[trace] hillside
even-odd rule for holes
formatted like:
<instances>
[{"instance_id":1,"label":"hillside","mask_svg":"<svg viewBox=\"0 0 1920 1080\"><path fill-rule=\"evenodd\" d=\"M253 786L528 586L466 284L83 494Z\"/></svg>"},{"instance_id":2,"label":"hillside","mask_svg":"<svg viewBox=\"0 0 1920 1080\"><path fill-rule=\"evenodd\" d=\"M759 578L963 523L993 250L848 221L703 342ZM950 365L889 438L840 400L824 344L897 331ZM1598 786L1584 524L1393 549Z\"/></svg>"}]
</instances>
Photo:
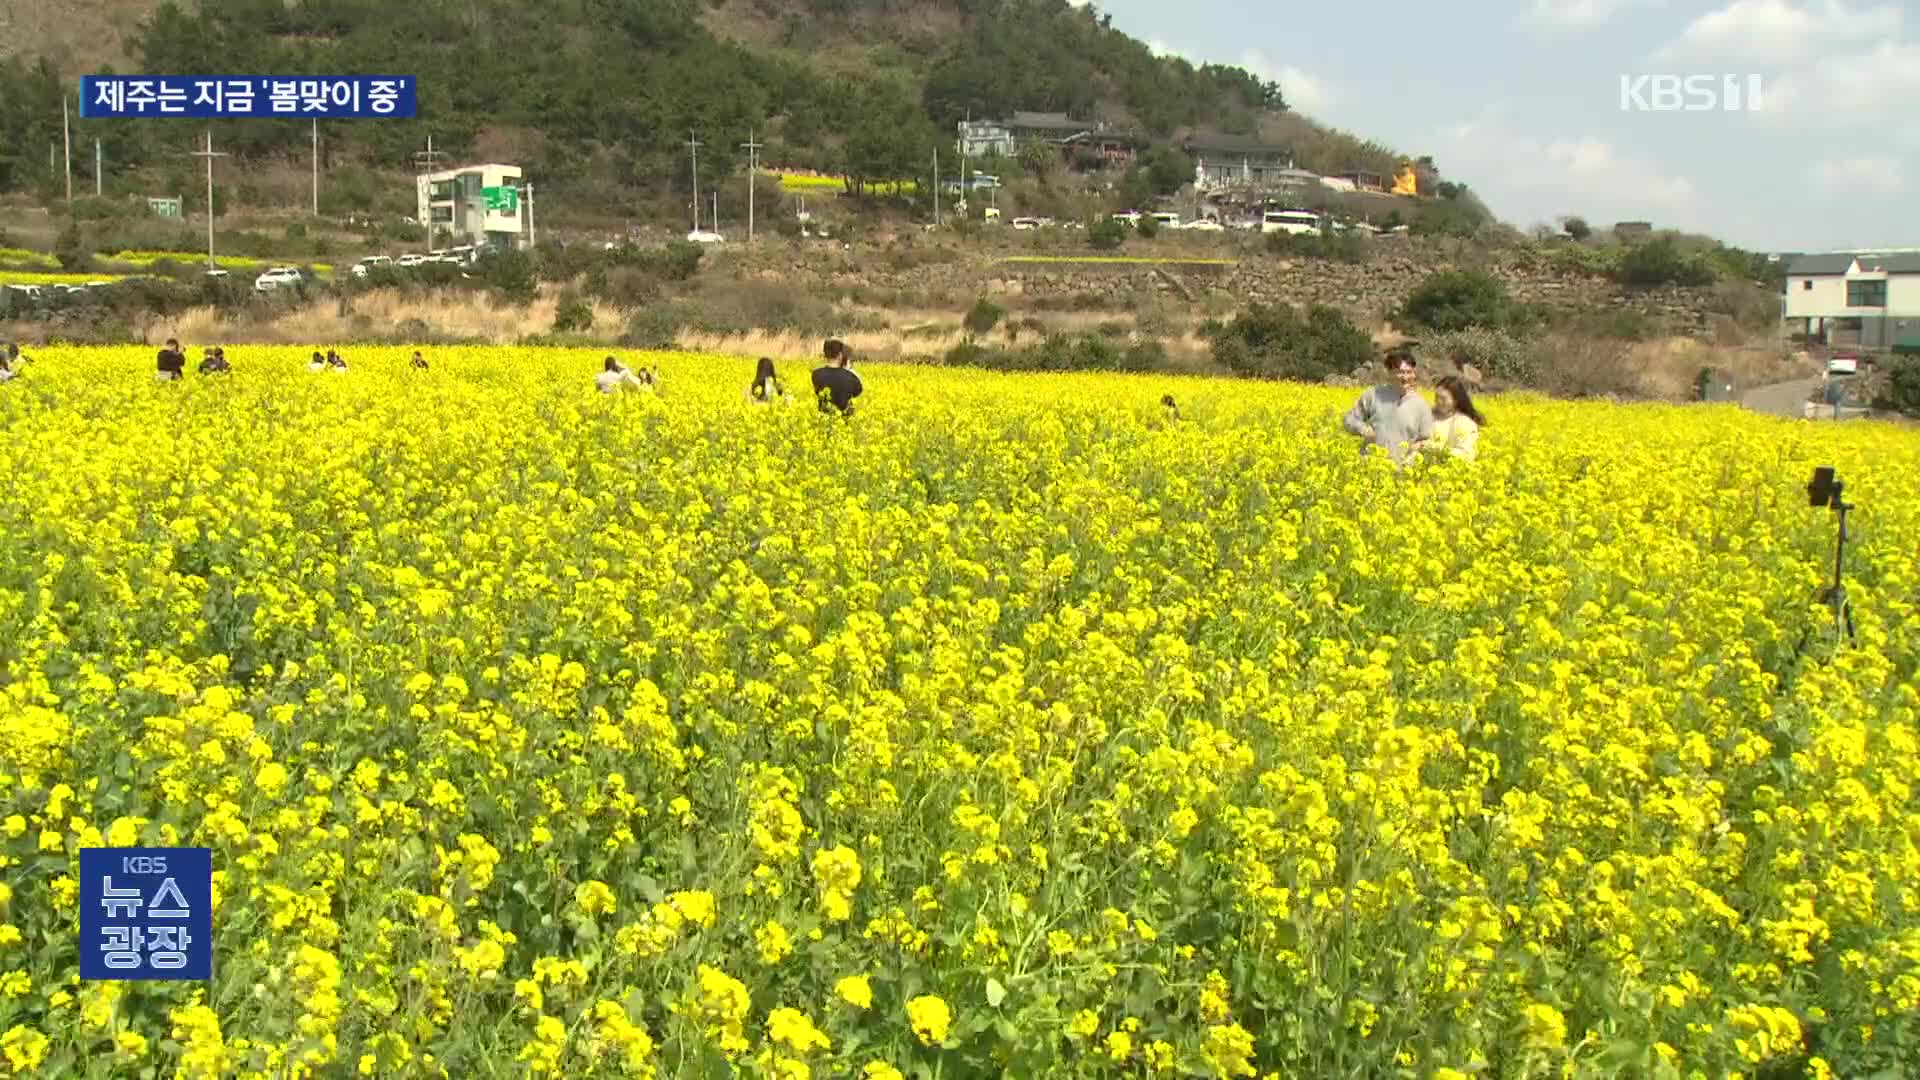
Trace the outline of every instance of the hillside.
<instances>
[{"instance_id":1,"label":"hillside","mask_svg":"<svg viewBox=\"0 0 1920 1080\"><path fill-rule=\"evenodd\" d=\"M55 17L51 5L3 0L8 53L0 66L0 192L45 188L44 148L60 141L60 87L89 71L274 72L403 71L420 77L422 113L417 121L329 124L324 134L332 212L376 209L382 185L342 169L408 170L427 137L454 158L511 154L562 204L613 213L651 195L685 194L687 132L701 132L703 173L731 173L748 130L762 134L770 160L868 179L921 179L936 146L950 145L954 120L1027 110L1064 112L1132 132L1163 153L1189 130L1264 136L1296 147L1304 168L1390 168L1396 156L1386 148L1324 128L1285 110L1284 90L1241 69L1159 57L1094 11L1059 0L651 0L556 0L535 10L508 0L428 0L397 6L374 0L201 0L180 5L142 0L78 0ZM102 140L111 183L126 192L157 182L192 194L182 124L157 121L84 122L75 137ZM233 121L216 125L215 137L255 176L269 176L275 159L306 159L309 132L297 122ZM236 189L238 200L271 203L278 193L265 183Z\"/></svg>"}]
</instances>

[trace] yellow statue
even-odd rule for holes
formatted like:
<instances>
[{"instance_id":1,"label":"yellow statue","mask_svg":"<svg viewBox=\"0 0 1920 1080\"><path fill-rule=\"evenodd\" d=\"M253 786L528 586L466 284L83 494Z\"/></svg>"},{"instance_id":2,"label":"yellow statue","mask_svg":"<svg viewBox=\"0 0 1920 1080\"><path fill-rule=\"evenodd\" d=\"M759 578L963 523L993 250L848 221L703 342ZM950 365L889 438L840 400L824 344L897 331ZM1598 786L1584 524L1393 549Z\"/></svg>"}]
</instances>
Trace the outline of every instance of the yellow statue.
<instances>
[{"instance_id":1,"label":"yellow statue","mask_svg":"<svg viewBox=\"0 0 1920 1080\"><path fill-rule=\"evenodd\" d=\"M1395 178L1391 194L1409 196L1418 196L1418 189L1416 173L1411 162L1403 161Z\"/></svg>"}]
</instances>

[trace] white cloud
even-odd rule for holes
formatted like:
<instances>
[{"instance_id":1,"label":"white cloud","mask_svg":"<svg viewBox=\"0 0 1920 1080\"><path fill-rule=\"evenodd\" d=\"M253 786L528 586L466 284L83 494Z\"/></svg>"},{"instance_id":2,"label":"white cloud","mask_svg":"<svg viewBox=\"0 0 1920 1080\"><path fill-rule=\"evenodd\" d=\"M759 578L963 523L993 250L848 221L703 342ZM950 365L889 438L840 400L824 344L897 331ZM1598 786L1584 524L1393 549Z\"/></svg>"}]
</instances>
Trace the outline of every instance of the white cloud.
<instances>
[{"instance_id":1,"label":"white cloud","mask_svg":"<svg viewBox=\"0 0 1920 1080\"><path fill-rule=\"evenodd\" d=\"M1336 89L1326 80L1294 65L1275 66L1261 51L1250 49L1243 52L1240 59L1240 65L1254 74L1279 84L1283 97L1291 109L1308 113L1320 113L1337 102L1339 95Z\"/></svg>"},{"instance_id":2,"label":"white cloud","mask_svg":"<svg viewBox=\"0 0 1920 1080\"><path fill-rule=\"evenodd\" d=\"M1596 220L1627 220L1669 215L1698 208L1697 192L1688 177L1668 173L1648 161L1623 152L1606 140L1592 135L1573 137L1540 137L1506 128L1496 107L1477 120L1440 129L1434 145L1435 158L1445 174L1467 180L1497 213L1511 220L1530 220L1572 212L1586 213Z\"/></svg>"},{"instance_id":3,"label":"white cloud","mask_svg":"<svg viewBox=\"0 0 1920 1080\"><path fill-rule=\"evenodd\" d=\"M1827 132L1846 130L1852 139L1865 132L1878 139L1881 147L1898 144L1920 149L1920 113L1913 104L1920 101L1920 42L1884 41L1862 52L1832 56L1809 68L1793 71L1765 83L1761 117L1778 126L1807 128Z\"/></svg>"},{"instance_id":4,"label":"white cloud","mask_svg":"<svg viewBox=\"0 0 1920 1080\"><path fill-rule=\"evenodd\" d=\"M1832 50L1899 34L1904 16L1896 4L1855 5L1842 0L1821 0L1817 3L1792 0L1736 0L1727 6L1694 18L1675 40L1655 51L1654 59L1659 62L1725 60L1762 65L1793 64L1818 58L1829 63Z\"/></svg>"},{"instance_id":5,"label":"white cloud","mask_svg":"<svg viewBox=\"0 0 1920 1080\"><path fill-rule=\"evenodd\" d=\"M1604 22L1626 7L1638 5L1656 6L1664 0L1530 0L1525 15L1526 21L1563 27L1582 27L1595 25Z\"/></svg>"},{"instance_id":6,"label":"white cloud","mask_svg":"<svg viewBox=\"0 0 1920 1080\"><path fill-rule=\"evenodd\" d=\"M1905 189L1904 169L1900 161L1885 155L1859 155L1845 158L1825 160L1816 164L1810 171L1814 181L1822 187L1834 192L1861 193L1888 195L1899 193Z\"/></svg>"}]
</instances>

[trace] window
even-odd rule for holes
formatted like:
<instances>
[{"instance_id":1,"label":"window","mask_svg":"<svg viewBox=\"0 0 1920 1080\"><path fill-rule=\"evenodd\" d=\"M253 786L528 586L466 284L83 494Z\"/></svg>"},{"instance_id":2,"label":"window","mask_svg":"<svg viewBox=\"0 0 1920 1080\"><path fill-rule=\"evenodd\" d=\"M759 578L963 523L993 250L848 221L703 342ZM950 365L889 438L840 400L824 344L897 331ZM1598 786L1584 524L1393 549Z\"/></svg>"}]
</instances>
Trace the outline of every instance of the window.
<instances>
[{"instance_id":1,"label":"window","mask_svg":"<svg viewBox=\"0 0 1920 1080\"><path fill-rule=\"evenodd\" d=\"M438 202L451 200L454 196L454 183L449 181L442 181L431 184L430 200Z\"/></svg>"},{"instance_id":2,"label":"window","mask_svg":"<svg viewBox=\"0 0 1920 1080\"><path fill-rule=\"evenodd\" d=\"M452 206L436 206L431 208L431 222L437 224L450 223L453 217Z\"/></svg>"},{"instance_id":3,"label":"window","mask_svg":"<svg viewBox=\"0 0 1920 1080\"><path fill-rule=\"evenodd\" d=\"M1887 282L1883 281L1850 281L1847 285L1847 307L1874 307L1885 308L1887 301Z\"/></svg>"}]
</instances>

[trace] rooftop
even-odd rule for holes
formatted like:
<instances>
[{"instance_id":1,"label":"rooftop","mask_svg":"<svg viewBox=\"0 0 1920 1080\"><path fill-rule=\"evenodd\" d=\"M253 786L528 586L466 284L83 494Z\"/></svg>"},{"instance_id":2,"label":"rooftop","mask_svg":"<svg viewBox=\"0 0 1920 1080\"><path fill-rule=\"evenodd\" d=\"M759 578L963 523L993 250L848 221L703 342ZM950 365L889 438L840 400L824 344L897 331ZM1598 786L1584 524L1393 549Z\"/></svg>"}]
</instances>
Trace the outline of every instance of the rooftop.
<instances>
[{"instance_id":1,"label":"rooftop","mask_svg":"<svg viewBox=\"0 0 1920 1080\"><path fill-rule=\"evenodd\" d=\"M1906 273L1920 273L1920 252L1907 251L1882 254L1869 252L1834 252L1796 256L1789 262L1786 272L1792 275L1812 276L1844 274L1855 261L1859 262L1862 269L1871 272Z\"/></svg>"},{"instance_id":2,"label":"rooftop","mask_svg":"<svg viewBox=\"0 0 1920 1080\"><path fill-rule=\"evenodd\" d=\"M1213 134L1198 134L1187 137L1183 144L1186 151L1247 156L1291 157L1291 148L1287 146L1267 144L1254 137Z\"/></svg>"}]
</instances>

